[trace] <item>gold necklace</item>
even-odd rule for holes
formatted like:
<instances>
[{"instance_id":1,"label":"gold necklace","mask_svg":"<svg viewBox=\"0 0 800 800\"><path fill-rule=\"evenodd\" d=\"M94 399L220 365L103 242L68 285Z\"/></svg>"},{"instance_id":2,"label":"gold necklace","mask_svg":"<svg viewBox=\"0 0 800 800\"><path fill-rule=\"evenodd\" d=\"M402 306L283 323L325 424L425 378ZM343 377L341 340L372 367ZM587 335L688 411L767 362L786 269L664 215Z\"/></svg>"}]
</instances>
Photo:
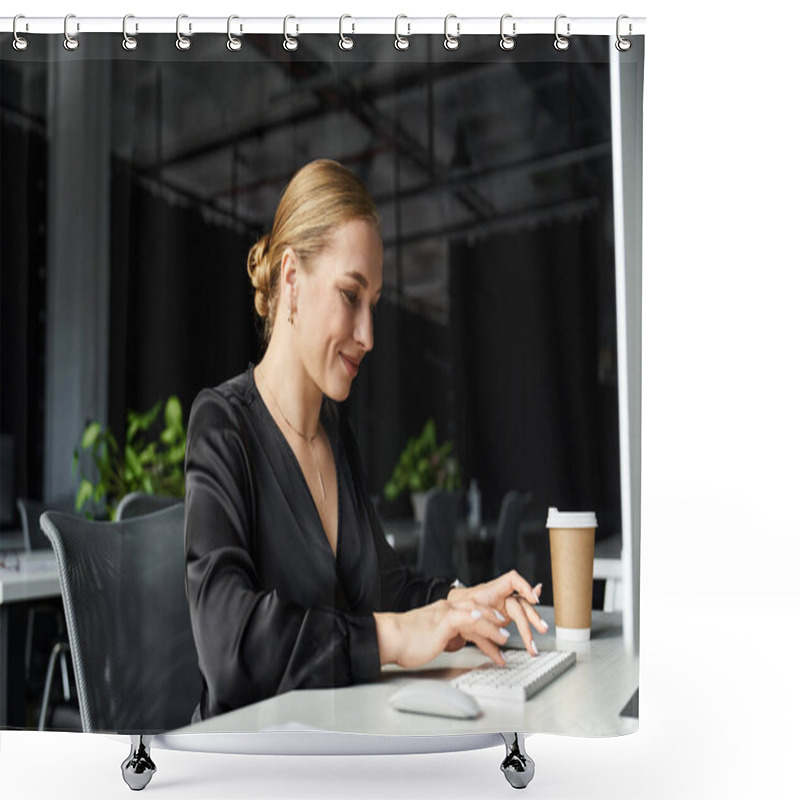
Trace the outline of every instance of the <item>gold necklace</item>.
<instances>
[{"instance_id":1,"label":"gold necklace","mask_svg":"<svg viewBox=\"0 0 800 800\"><path fill-rule=\"evenodd\" d=\"M269 386L266 376L262 369L263 382L273 402L284 420L291 430L302 439L309 444L317 470L323 498L323 500L327 499L327 496L320 466L314 446L314 441L319 437L319 431L310 437L298 430L288 419L281 408Z\"/></svg>"}]
</instances>

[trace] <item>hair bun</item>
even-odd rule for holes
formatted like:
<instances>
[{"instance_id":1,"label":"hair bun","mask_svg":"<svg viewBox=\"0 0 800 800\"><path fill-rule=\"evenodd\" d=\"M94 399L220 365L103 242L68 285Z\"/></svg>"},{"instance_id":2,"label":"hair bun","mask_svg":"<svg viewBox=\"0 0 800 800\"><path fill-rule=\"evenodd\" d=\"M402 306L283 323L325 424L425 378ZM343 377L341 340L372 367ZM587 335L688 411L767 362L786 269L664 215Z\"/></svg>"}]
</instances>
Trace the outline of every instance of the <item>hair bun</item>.
<instances>
[{"instance_id":1,"label":"hair bun","mask_svg":"<svg viewBox=\"0 0 800 800\"><path fill-rule=\"evenodd\" d=\"M268 253L270 240L270 233L264 235L250 248L247 259L247 268L251 283L255 290L255 304L258 315L263 318L269 314L269 300L270 290Z\"/></svg>"}]
</instances>

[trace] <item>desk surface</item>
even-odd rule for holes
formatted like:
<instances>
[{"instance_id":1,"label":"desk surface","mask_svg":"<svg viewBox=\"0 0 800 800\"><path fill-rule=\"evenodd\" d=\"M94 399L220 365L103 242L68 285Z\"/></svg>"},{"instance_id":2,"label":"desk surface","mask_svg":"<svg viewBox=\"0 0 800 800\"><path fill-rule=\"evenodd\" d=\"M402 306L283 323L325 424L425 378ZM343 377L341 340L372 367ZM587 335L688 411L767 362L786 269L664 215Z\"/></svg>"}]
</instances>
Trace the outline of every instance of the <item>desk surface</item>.
<instances>
[{"instance_id":1,"label":"desk surface","mask_svg":"<svg viewBox=\"0 0 800 800\"><path fill-rule=\"evenodd\" d=\"M569 644L577 653L577 664L523 704L481 699L482 715L474 720L459 720L400 712L390 707L388 700L402 685L415 678L433 678L450 679L464 670L486 662L487 658L472 646L455 653L444 653L424 668L413 671L388 666L377 683L334 689L293 691L175 731L174 734L298 730L406 736L430 736L454 734L487 734L502 731L537 732L596 737L633 733L638 729L638 720L619 715L638 686L638 657L626 655L623 644L621 613L593 612L592 640L584 645ZM535 638L540 650L564 649L568 646L551 633ZM554 631L553 608L541 607L542 614Z\"/></svg>"},{"instance_id":2,"label":"desk surface","mask_svg":"<svg viewBox=\"0 0 800 800\"><path fill-rule=\"evenodd\" d=\"M11 554L9 561L17 567L0 567L0 604L38 599L60 595L59 577L55 555L50 549L30 552L23 551Z\"/></svg>"}]
</instances>

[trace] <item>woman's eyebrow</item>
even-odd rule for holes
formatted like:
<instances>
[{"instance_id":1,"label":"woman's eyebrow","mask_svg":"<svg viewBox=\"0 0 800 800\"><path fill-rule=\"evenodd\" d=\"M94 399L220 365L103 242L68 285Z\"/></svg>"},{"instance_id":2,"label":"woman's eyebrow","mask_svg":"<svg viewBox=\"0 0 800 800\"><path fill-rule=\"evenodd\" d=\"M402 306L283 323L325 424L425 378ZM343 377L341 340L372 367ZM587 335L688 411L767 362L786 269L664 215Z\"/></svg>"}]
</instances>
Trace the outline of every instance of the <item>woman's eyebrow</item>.
<instances>
[{"instance_id":1,"label":"woman's eyebrow","mask_svg":"<svg viewBox=\"0 0 800 800\"><path fill-rule=\"evenodd\" d=\"M364 289L368 289L369 282L367 278L361 273L357 271L350 271L345 273L345 277L350 277L357 281ZM374 294L379 295L382 290L382 286L377 289L376 293Z\"/></svg>"},{"instance_id":2,"label":"woman's eyebrow","mask_svg":"<svg viewBox=\"0 0 800 800\"><path fill-rule=\"evenodd\" d=\"M368 281L364 275L359 272L355 271L350 271L344 274L352 278L358 282L364 289L368 288Z\"/></svg>"}]
</instances>

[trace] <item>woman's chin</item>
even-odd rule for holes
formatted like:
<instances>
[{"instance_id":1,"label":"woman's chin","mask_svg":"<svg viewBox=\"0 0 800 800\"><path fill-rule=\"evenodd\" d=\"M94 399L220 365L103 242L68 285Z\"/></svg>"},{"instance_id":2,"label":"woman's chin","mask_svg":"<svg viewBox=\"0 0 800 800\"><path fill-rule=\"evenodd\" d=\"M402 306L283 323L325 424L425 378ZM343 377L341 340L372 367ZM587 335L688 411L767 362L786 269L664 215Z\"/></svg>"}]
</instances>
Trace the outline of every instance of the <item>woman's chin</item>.
<instances>
[{"instance_id":1,"label":"woman's chin","mask_svg":"<svg viewBox=\"0 0 800 800\"><path fill-rule=\"evenodd\" d=\"M347 381L346 385L339 382L329 387L329 391L324 393L331 399L337 402L344 402L349 396L352 385L352 381Z\"/></svg>"}]
</instances>

